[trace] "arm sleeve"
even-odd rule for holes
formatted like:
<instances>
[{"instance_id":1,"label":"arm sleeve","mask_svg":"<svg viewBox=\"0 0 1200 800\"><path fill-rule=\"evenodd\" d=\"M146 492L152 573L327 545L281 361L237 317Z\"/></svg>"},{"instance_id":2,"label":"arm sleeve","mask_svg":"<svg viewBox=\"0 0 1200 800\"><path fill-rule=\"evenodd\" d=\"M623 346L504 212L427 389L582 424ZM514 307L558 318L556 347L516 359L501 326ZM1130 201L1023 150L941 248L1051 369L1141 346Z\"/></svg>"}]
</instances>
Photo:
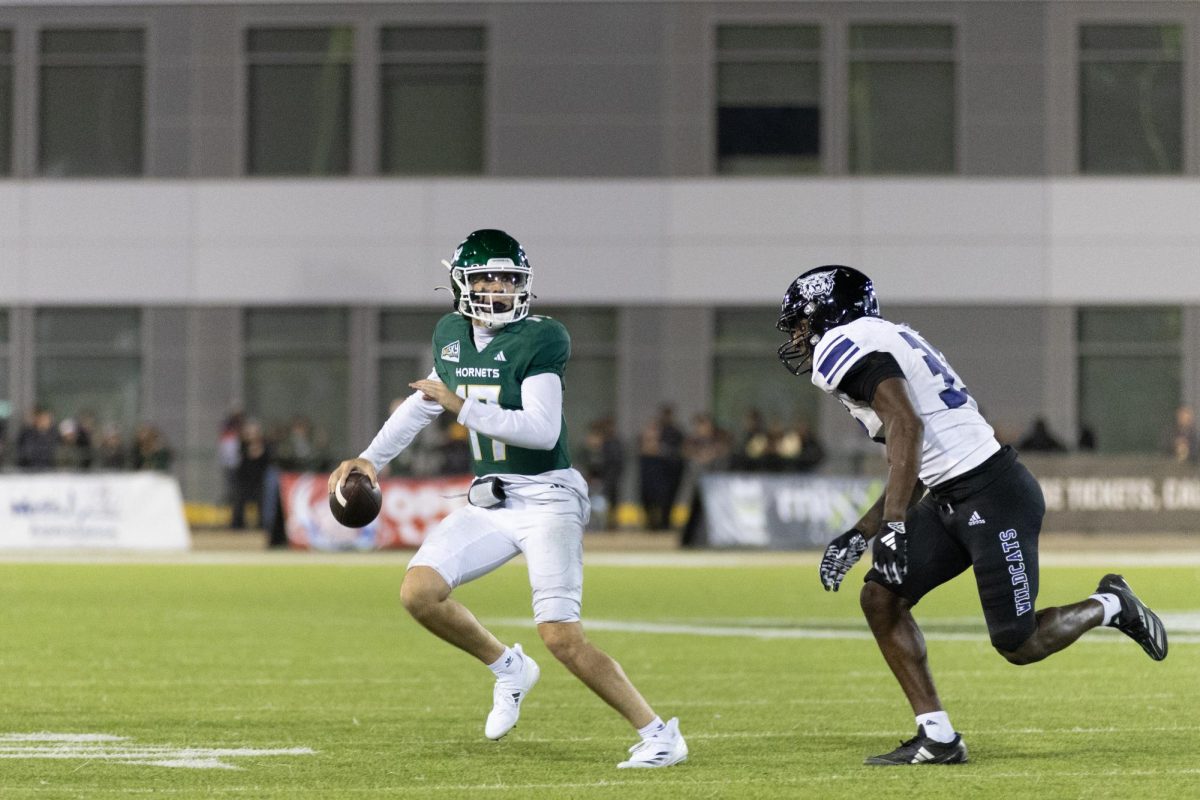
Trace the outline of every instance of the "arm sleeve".
<instances>
[{"instance_id":1,"label":"arm sleeve","mask_svg":"<svg viewBox=\"0 0 1200 800\"><path fill-rule=\"evenodd\" d=\"M878 386L883 380L893 377L905 378L904 374L893 356L888 352L877 351L868 354L850 369L842 379L837 388L852 399L863 403L870 404Z\"/></svg>"},{"instance_id":2,"label":"arm sleeve","mask_svg":"<svg viewBox=\"0 0 1200 800\"><path fill-rule=\"evenodd\" d=\"M410 445L417 434L443 412L441 405L433 401L423 401L421 392L415 392L406 398L385 422L368 447L359 456L369 461L379 470ZM433 370L428 377L432 380L438 380L437 372Z\"/></svg>"},{"instance_id":3,"label":"arm sleeve","mask_svg":"<svg viewBox=\"0 0 1200 800\"><path fill-rule=\"evenodd\" d=\"M457 418L459 422L471 430L509 445L540 450L554 449L561 434L563 391L560 376L552 371L526 377L521 383L522 409L504 409L500 405L471 398L466 400Z\"/></svg>"}]
</instances>

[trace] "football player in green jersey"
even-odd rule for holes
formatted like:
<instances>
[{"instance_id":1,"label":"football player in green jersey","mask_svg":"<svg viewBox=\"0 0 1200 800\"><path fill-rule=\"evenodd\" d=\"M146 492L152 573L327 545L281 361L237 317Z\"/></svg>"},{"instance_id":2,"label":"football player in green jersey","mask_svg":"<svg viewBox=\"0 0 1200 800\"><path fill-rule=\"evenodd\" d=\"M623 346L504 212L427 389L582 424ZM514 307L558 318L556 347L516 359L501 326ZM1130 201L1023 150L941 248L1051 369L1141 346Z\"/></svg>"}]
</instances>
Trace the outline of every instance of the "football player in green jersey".
<instances>
[{"instance_id":1,"label":"football player in green jersey","mask_svg":"<svg viewBox=\"0 0 1200 800\"><path fill-rule=\"evenodd\" d=\"M476 477L468 496L469 504L447 516L429 536L409 564L401 590L402 602L415 619L436 635L487 664L496 676L492 709L484 726L487 738L501 739L517 722L522 701L540 677L539 665L516 644L509 648L484 627L469 610L450 596L455 587L487 574L520 553L527 559L535 622L544 644L571 672L629 721L642 737L619 767L654 768L685 761L688 751L676 718L664 723L627 678L620 665L586 638L580 620L582 592L582 538L590 507L586 480L571 466L562 407L564 375L571 343L566 329L554 319L529 315L532 272L521 244L500 230L473 231L459 246L447 266L453 283L454 309L436 324L433 336L434 371L409 385L416 391L399 406L360 457L342 462L329 478L331 493L351 471L361 471L377 483L377 470L399 454L423 427L448 410L469 430Z\"/></svg>"}]
</instances>

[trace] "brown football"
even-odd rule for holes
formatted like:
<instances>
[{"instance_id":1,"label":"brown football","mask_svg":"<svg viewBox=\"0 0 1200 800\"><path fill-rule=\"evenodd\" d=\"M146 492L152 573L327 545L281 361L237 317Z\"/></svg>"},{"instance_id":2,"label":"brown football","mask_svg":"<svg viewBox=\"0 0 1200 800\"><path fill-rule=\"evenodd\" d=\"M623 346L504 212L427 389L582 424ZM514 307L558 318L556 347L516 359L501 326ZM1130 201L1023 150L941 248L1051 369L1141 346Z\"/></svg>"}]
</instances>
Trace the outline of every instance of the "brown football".
<instances>
[{"instance_id":1,"label":"brown football","mask_svg":"<svg viewBox=\"0 0 1200 800\"><path fill-rule=\"evenodd\" d=\"M381 508L381 490L373 485L368 477L361 472L351 472L343 481L340 491L330 492L329 499L330 509L335 519L344 526L355 528L364 527L376 518Z\"/></svg>"}]
</instances>

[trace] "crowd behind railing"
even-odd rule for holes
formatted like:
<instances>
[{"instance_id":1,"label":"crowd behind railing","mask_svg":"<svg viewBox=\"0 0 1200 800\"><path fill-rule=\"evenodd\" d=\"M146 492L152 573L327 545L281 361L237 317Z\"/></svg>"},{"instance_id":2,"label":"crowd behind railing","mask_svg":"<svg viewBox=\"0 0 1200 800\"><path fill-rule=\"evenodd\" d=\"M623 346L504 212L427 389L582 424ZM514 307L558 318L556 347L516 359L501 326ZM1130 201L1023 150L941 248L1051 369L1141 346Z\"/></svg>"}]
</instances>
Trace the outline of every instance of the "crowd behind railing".
<instances>
[{"instance_id":1,"label":"crowd behind railing","mask_svg":"<svg viewBox=\"0 0 1200 800\"><path fill-rule=\"evenodd\" d=\"M593 504L593 528L613 527L617 506L629 501L639 508L645 529L662 530L671 527L673 508L690 503L697 481L707 472L731 471L800 473L815 470L826 461L826 448L802 416L787 422L752 408L746 412L736 433L721 427L710 413L695 413L684 430L671 405L664 405L639 429L633 453L619 435L615 419L608 417L592 421L582 442L575 442L576 465L589 481ZM223 477L221 502L231 507L230 526L243 529L249 521L269 529L276 513L280 472L321 472L331 470L345 454L332 452L329 434L302 414L267 426L237 410L226 417L216 440L217 463ZM59 419L45 406L36 406L26 417L14 436L0 426L0 467L25 471L76 471L171 470L174 454L159 427L141 423L127 436L113 423L98 424L95 414L87 410ZM383 473L419 477L454 476L471 472L469 432L446 414L427 429ZM1039 417L1020 436L999 428L997 437L1024 452L1051 453L1084 452L1096 449L1096 435L1085 425L1070 447ZM1192 407L1180 405L1160 444L1160 452L1178 462L1200 463L1200 440ZM630 486L637 497L627 497Z\"/></svg>"}]
</instances>

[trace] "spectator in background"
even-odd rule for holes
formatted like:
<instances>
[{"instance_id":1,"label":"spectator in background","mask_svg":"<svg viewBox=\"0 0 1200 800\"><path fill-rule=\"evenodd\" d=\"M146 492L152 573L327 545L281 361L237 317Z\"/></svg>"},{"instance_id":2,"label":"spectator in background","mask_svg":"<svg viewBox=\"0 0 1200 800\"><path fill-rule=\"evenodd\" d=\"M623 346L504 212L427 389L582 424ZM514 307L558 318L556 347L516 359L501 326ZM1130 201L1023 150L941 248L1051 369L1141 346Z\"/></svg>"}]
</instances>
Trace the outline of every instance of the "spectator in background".
<instances>
[{"instance_id":1,"label":"spectator in background","mask_svg":"<svg viewBox=\"0 0 1200 800\"><path fill-rule=\"evenodd\" d=\"M1045 418L1039 417L1034 420L1031 430L1021 439L1018 445L1019 450L1027 452L1065 452L1066 448L1059 439L1051 433Z\"/></svg>"},{"instance_id":2,"label":"spectator in background","mask_svg":"<svg viewBox=\"0 0 1200 800\"><path fill-rule=\"evenodd\" d=\"M173 458L173 454L166 442L165 438L158 428L149 424L142 424L136 429L133 451L133 468L137 470L144 470L164 472L169 471Z\"/></svg>"},{"instance_id":3,"label":"spectator in background","mask_svg":"<svg viewBox=\"0 0 1200 800\"><path fill-rule=\"evenodd\" d=\"M756 408L750 408L745 413L743 420L743 428L736 451L732 459L732 466L734 470L749 471L755 471L762 468L763 461L767 456L770 444L766 426L761 412Z\"/></svg>"},{"instance_id":4,"label":"spectator in background","mask_svg":"<svg viewBox=\"0 0 1200 800\"><path fill-rule=\"evenodd\" d=\"M90 453L81 446L79 438L79 429L74 419L66 418L58 426L59 439L55 451L55 467L61 470L78 472L86 470L90 464L91 458Z\"/></svg>"},{"instance_id":5,"label":"spectator in background","mask_svg":"<svg viewBox=\"0 0 1200 800\"><path fill-rule=\"evenodd\" d=\"M83 469L89 469L93 466L95 445L96 419L94 412L84 409L77 414L75 420L77 428L76 440L82 456L82 465Z\"/></svg>"},{"instance_id":6,"label":"spectator in background","mask_svg":"<svg viewBox=\"0 0 1200 800\"><path fill-rule=\"evenodd\" d=\"M280 469L288 471L303 472L313 472L325 469L329 464L327 437L316 430L308 416L298 415L291 420L289 425L279 436L277 448L277 462Z\"/></svg>"},{"instance_id":7,"label":"spectator in background","mask_svg":"<svg viewBox=\"0 0 1200 800\"><path fill-rule=\"evenodd\" d=\"M115 425L105 425L100 432L100 437L94 451L94 463L97 469L104 471L118 471L127 469L129 465L129 458L119 430Z\"/></svg>"},{"instance_id":8,"label":"spectator in background","mask_svg":"<svg viewBox=\"0 0 1200 800\"><path fill-rule=\"evenodd\" d=\"M600 530L612 527L613 516L619 503L620 483L624 468L624 448L616 433L614 421L610 416L593 421L590 425L585 440L582 461L583 473L589 485L589 492L592 503L592 525Z\"/></svg>"},{"instance_id":9,"label":"spectator in background","mask_svg":"<svg viewBox=\"0 0 1200 800\"><path fill-rule=\"evenodd\" d=\"M665 505L665 527L670 527L672 510L678 497L683 478L685 464L683 451L685 434L676 424L673 405L665 404L660 407L658 423L660 442L660 455L665 472L662 501Z\"/></svg>"},{"instance_id":10,"label":"spectator in background","mask_svg":"<svg viewBox=\"0 0 1200 800\"><path fill-rule=\"evenodd\" d=\"M728 469L732 455L732 442L729 433L717 426L711 414L707 413L698 413L693 416L691 429L684 443L684 453L693 475Z\"/></svg>"},{"instance_id":11,"label":"spectator in background","mask_svg":"<svg viewBox=\"0 0 1200 800\"><path fill-rule=\"evenodd\" d=\"M1175 411L1175 424L1168 434L1164 449L1175 461L1182 463L1197 463L1200 459L1200 440L1197 429L1195 413L1192 407L1187 405L1181 405Z\"/></svg>"},{"instance_id":12,"label":"spectator in background","mask_svg":"<svg viewBox=\"0 0 1200 800\"><path fill-rule=\"evenodd\" d=\"M27 424L19 434L17 445L17 466L28 470L46 470L54 467L58 442L58 433L55 429L53 413L47 408L39 405L33 411Z\"/></svg>"},{"instance_id":13,"label":"spectator in background","mask_svg":"<svg viewBox=\"0 0 1200 800\"><path fill-rule=\"evenodd\" d=\"M445 415L441 418L443 421L445 437L441 446L441 474L448 476L469 475L473 472L473 455L469 437L470 433L466 427L460 424L452 417Z\"/></svg>"},{"instance_id":14,"label":"spectator in background","mask_svg":"<svg viewBox=\"0 0 1200 800\"><path fill-rule=\"evenodd\" d=\"M775 444L783 471L792 472L808 472L814 470L824 460L824 448L813 432L807 421L799 419L783 433Z\"/></svg>"},{"instance_id":15,"label":"spectator in background","mask_svg":"<svg viewBox=\"0 0 1200 800\"><path fill-rule=\"evenodd\" d=\"M254 504L260 526L264 518L264 486L267 472L271 465L271 451L261 425L256 420L248 419L242 424L240 445L239 462L235 473L234 492L231 503L232 507L231 528L240 530L245 528L245 509L247 504Z\"/></svg>"},{"instance_id":16,"label":"spectator in background","mask_svg":"<svg viewBox=\"0 0 1200 800\"><path fill-rule=\"evenodd\" d=\"M224 502L232 504L237 493L237 472L241 457L241 440L244 421L241 410L234 410L224 420L218 437L217 448L217 459L224 481Z\"/></svg>"},{"instance_id":17,"label":"spectator in background","mask_svg":"<svg viewBox=\"0 0 1200 800\"><path fill-rule=\"evenodd\" d=\"M1096 436L1093 428L1086 423L1081 423L1077 443L1078 450L1082 452L1092 452L1096 450L1097 445Z\"/></svg>"},{"instance_id":18,"label":"spectator in background","mask_svg":"<svg viewBox=\"0 0 1200 800\"><path fill-rule=\"evenodd\" d=\"M645 518L646 528L650 530L662 530L668 527L673 496L670 490L670 478L667 462L662 453L663 448L660 422L660 418L655 418L646 423L639 436L639 468L640 498Z\"/></svg>"}]
</instances>

